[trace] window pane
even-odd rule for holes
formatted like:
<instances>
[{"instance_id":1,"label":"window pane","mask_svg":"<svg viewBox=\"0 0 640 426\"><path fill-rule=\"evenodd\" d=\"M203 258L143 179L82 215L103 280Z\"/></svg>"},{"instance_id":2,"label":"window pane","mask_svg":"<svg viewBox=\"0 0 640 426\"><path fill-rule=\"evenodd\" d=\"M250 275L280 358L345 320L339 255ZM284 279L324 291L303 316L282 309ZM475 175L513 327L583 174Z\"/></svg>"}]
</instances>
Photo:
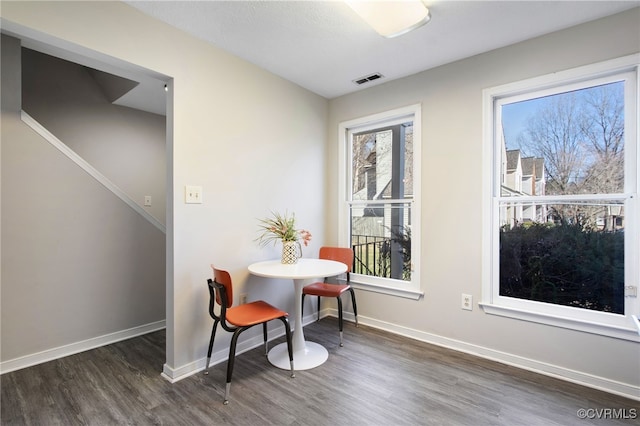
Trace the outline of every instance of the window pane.
<instances>
[{"instance_id":1,"label":"window pane","mask_svg":"<svg viewBox=\"0 0 640 426\"><path fill-rule=\"evenodd\" d=\"M350 209L351 225L351 241L356 256L354 273L365 275L411 281L411 266L410 203L398 202L400 200L413 198L413 126L411 121L354 134L352 141L353 174L352 191L352 200Z\"/></svg>"},{"instance_id":2,"label":"window pane","mask_svg":"<svg viewBox=\"0 0 640 426\"><path fill-rule=\"evenodd\" d=\"M500 235L500 295L510 297L620 314L624 314L624 239L625 211L623 201L583 201L555 204L519 203L515 198L512 202L503 200L499 205L501 230ZM515 221L515 217L533 216L544 219Z\"/></svg>"},{"instance_id":3,"label":"window pane","mask_svg":"<svg viewBox=\"0 0 640 426\"><path fill-rule=\"evenodd\" d=\"M413 128L412 122L383 128L353 135L352 148L352 174L353 178L352 187L352 200L402 199L413 196Z\"/></svg>"},{"instance_id":4,"label":"window pane","mask_svg":"<svg viewBox=\"0 0 640 426\"><path fill-rule=\"evenodd\" d=\"M500 251L499 294L503 296L600 311L624 314L624 227L625 223L624 192L624 82L620 81L511 103L505 102L501 109L502 139L499 200ZM601 194L621 195L612 200L598 199ZM534 200L544 196L548 197L540 202Z\"/></svg>"},{"instance_id":5,"label":"window pane","mask_svg":"<svg viewBox=\"0 0 640 426\"><path fill-rule=\"evenodd\" d=\"M353 273L378 277L390 278L407 281L411 281L411 203L354 203L351 207L351 244L354 249L355 257Z\"/></svg>"},{"instance_id":6,"label":"window pane","mask_svg":"<svg viewBox=\"0 0 640 426\"><path fill-rule=\"evenodd\" d=\"M624 189L624 82L621 81L503 105L501 110L504 148L501 175L501 196L516 195L549 195L622 193Z\"/></svg>"}]
</instances>

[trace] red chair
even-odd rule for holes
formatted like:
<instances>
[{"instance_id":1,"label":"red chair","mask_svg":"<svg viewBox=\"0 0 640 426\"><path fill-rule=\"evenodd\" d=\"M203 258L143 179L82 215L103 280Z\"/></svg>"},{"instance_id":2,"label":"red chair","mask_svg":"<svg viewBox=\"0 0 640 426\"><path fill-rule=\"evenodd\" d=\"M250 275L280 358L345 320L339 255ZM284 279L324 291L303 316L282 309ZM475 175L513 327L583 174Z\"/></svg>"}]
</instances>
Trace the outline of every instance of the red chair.
<instances>
[{"instance_id":1,"label":"red chair","mask_svg":"<svg viewBox=\"0 0 640 426\"><path fill-rule=\"evenodd\" d=\"M350 292L355 319L356 327L358 326L357 307L356 302L355 293L350 284L350 273L352 268L354 257L354 253L351 248L333 247L321 247L319 253L319 258L337 261L341 262L347 265L346 280L344 284L329 281L326 277L323 282L318 282L308 285L303 288L302 301L304 307L304 299L306 295L318 296L318 321L320 318L320 303L321 297L336 297L338 304L340 340L340 346L343 347L343 323L342 294L348 291Z\"/></svg>"},{"instance_id":2,"label":"red chair","mask_svg":"<svg viewBox=\"0 0 640 426\"><path fill-rule=\"evenodd\" d=\"M276 319L281 320L285 327L291 371L291 377L295 377L293 358L291 331L287 318L288 314L263 301L257 301L233 307L233 291L231 277L227 271L217 269L212 265L215 280L208 279L208 285L210 297L209 312L214 321L209 344L205 370L205 375L208 374L208 370L218 323L220 323L223 329L233 333L230 346L227 367L227 374L224 404L227 405L229 401L230 385L234 365L237 340L241 333L256 325L262 324L265 349L265 354L268 354L267 331L267 322ZM215 305L221 306L219 316L215 312Z\"/></svg>"}]
</instances>

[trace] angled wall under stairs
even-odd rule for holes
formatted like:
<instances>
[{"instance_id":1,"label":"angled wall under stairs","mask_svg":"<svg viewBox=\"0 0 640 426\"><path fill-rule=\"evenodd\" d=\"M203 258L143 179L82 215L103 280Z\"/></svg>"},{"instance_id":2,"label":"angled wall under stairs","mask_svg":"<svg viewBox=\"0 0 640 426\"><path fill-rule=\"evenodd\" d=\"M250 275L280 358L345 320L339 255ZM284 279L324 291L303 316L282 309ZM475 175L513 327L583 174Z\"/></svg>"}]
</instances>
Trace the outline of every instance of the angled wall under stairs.
<instances>
[{"instance_id":1,"label":"angled wall under stairs","mask_svg":"<svg viewBox=\"0 0 640 426\"><path fill-rule=\"evenodd\" d=\"M146 113L152 117L138 128L133 123L142 116L134 110L112 105L87 88L88 80L80 79L81 72L69 74L79 85L71 92L61 84L37 79L36 87L52 89L38 102L35 91L19 89L30 79L21 70L20 41L3 35L2 39L1 214L2 275L0 372L7 372L165 327L165 233L22 121L19 114L22 107L56 136L83 152L82 156L127 193L146 186L145 179L161 179L164 188L164 176L141 174L140 182L133 183L131 162L142 157L162 164L164 156L142 148L155 144L164 145L164 117ZM141 139L150 134L156 135L154 141ZM29 102L19 103L25 91ZM36 76L53 69L46 66ZM164 200L158 195L158 202L164 207Z\"/></svg>"}]
</instances>

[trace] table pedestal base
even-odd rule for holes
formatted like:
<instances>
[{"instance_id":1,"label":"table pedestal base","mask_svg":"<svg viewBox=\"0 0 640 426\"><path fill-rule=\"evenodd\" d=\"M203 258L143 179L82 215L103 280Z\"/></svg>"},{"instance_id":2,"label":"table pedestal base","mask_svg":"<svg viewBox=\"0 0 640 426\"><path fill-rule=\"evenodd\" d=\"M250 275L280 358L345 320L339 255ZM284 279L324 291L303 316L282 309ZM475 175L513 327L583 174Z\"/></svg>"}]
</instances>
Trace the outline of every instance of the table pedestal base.
<instances>
[{"instance_id":1,"label":"table pedestal base","mask_svg":"<svg viewBox=\"0 0 640 426\"><path fill-rule=\"evenodd\" d=\"M296 264L282 264L280 260L275 260L253 263L248 268L253 275L276 278L293 278L295 307L292 315L294 323L291 327L293 332L292 341L294 370L307 370L323 364L328 358L328 350L318 343L305 341L302 320L302 290L304 286L316 280L320 277L335 276L346 272L348 268L345 263L323 259L299 259ZM268 352L268 359L271 364L279 368L289 370L290 364L286 343L281 343Z\"/></svg>"},{"instance_id":2,"label":"table pedestal base","mask_svg":"<svg viewBox=\"0 0 640 426\"><path fill-rule=\"evenodd\" d=\"M324 363L328 358L328 352L326 348L319 344L312 342L306 341L304 347L299 350L294 350L293 354L294 366L294 370L307 370L318 366ZM270 350L268 354L268 359L271 364L281 369L290 370L290 364L286 342L277 345Z\"/></svg>"}]
</instances>

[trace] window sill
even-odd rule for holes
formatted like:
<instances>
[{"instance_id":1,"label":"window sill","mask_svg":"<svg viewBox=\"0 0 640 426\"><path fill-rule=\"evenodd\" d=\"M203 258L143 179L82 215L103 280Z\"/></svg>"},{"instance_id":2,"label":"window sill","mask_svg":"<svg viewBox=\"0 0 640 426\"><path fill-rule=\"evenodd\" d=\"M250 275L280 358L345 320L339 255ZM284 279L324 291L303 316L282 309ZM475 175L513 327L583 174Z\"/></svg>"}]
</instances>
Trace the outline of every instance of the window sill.
<instances>
[{"instance_id":1,"label":"window sill","mask_svg":"<svg viewBox=\"0 0 640 426\"><path fill-rule=\"evenodd\" d=\"M369 291L393 296L407 298L407 299L418 300L424 296L424 292L411 289L401 288L397 288L386 286L382 286L369 283L354 282L352 279L351 284L353 288L365 291Z\"/></svg>"},{"instance_id":2,"label":"window sill","mask_svg":"<svg viewBox=\"0 0 640 426\"><path fill-rule=\"evenodd\" d=\"M574 330L588 333L637 342L640 342L640 336L635 328L624 328L601 323L582 321L571 318L552 315L492 304L484 303L478 305L488 314L501 316L526 321Z\"/></svg>"}]
</instances>

